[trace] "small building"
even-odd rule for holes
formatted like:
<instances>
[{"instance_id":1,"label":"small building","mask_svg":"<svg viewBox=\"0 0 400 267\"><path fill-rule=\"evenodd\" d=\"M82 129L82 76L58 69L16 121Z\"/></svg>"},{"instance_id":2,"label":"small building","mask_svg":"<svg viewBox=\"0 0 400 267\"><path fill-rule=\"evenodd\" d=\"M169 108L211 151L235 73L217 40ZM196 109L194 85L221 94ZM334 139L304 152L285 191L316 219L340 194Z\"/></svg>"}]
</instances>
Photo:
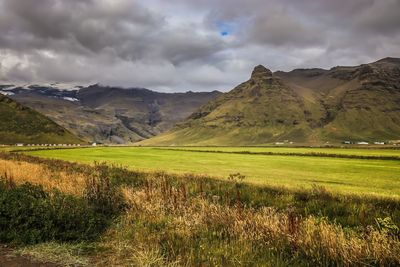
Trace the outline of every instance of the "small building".
<instances>
[{"instance_id":1,"label":"small building","mask_svg":"<svg viewBox=\"0 0 400 267\"><path fill-rule=\"evenodd\" d=\"M370 143L363 141L361 141L356 143L359 145L367 145Z\"/></svg>"},{"instance_id":2,"label":"small building","mask_svg":"<svg viewBox=\"0 0 400 267\"><path fill-rule=\"evenodd\" d=\"M382 142L378 141L373 143L376 145L384 145L385 143L386 142Z\"/></svg>"}]
</instances>

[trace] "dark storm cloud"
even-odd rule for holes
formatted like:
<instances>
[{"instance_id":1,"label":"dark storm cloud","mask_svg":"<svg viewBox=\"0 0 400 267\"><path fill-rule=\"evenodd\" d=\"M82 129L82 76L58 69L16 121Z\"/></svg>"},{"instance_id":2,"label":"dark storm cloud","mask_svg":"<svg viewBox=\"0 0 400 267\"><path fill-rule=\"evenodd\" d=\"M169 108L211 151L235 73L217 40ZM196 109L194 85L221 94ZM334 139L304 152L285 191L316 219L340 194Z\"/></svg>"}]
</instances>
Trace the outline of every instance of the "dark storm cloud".
<instances>
[{"instance_id":1,"label":"dark storm cloud","mask_svg":"<svg viewBox=\"0 0 400 267\"><path fill-rule=\"evenodd\" d=\"M349 65L369 62L386 56L400 56L400 0L316 0L222 0L218 1L206 0L146 0L0 0L0 80L35 82L40 81L51 81L77 83L99 82L113 85L128 86L141 86L170 91L193 90L226 90L246 78L254 65L265 64L271 68L289 70L296 67L329 67L342 64Z\"/></svg>"},{"instance_id":2,"label":"dark storm cloud","mask_svg":"<svg viewBox=\"0 0 400 267\"><path fill-rule=\"evenodd\" d=\"M179 28L180 34L168 28L162 15L152 13L142 6L133 1L126 1L70 0L66 1L58 0L2 0L4 7L1 22L2 35L0 39L0 43L5 47L24 50L29 49L46 49L76 53L99 53L105 50L127 60L134 60L146 57L164 58L179 63L179 61L207 55L220 47L218 43L211 38L203 38L195 34L191 35L190 29Z\"/></svg>"}]
</instances>

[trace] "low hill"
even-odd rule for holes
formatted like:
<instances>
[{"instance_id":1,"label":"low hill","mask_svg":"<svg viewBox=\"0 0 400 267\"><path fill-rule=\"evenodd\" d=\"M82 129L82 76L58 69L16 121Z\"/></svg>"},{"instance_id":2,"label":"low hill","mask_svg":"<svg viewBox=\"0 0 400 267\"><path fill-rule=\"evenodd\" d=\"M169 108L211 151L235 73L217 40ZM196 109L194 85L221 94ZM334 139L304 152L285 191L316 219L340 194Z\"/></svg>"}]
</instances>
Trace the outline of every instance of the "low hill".
<instances>
[{"instance_id":1,"label":"low hill","mask_svg":"<svg viewBox=\"0 0 400 267\"><path fill-rule=\"evenodd\" d=\"M0 95L0 144L31 143L60 143L65 144L82 143L82 140L81 140L65 129L41 114L29 108L24 106L5 96Z\"/></svg>"},{"instance_id":2,"label":"low hill","mask_svg":"<svg viewBox=\"0 0 400 267\"><path fill-rule=\"evenodd\" d=\"M185 121L177 125L173 130L151 139L143 141L142 145L260 145L275 142L291 141L298 143L313 143L340 142L345 140L356 141L383 141L400 139L400 59L392 58L386 58L376 62L353 67L336 67L329 70L317 69L299 69L288 72L278 72L274 73L262 66L256 66L249 80L239 85L231 91L222 95L203 106L195 112Z\"/></svg>"}]
</instances>

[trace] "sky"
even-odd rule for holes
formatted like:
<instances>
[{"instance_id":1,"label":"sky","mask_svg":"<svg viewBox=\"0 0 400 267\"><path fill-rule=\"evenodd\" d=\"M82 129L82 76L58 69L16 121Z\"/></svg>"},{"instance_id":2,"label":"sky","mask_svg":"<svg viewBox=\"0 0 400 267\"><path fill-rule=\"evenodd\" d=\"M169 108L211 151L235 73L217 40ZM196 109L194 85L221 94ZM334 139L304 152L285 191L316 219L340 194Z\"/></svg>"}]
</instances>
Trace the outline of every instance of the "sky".
<instances>
[{"instance_id":1,"label":"sky","mask_svg":"<svg viewBox=\"0 0 400 267\"><path fill-rule=\"evenodd\" d=\"M289 71L296 68L310 68L314 67L329 68L339 65L355 65L372 62L385 57L400 57L400 0L202 0L0 0L0 83L27 83L56 82L79 85L98 83L105 85L125 87L142 87L163 92L206 91L218 90L228 91L238 84L248 79L254 66L261 64L274 71L279 70Z\"/></svg>"}]
</instances>

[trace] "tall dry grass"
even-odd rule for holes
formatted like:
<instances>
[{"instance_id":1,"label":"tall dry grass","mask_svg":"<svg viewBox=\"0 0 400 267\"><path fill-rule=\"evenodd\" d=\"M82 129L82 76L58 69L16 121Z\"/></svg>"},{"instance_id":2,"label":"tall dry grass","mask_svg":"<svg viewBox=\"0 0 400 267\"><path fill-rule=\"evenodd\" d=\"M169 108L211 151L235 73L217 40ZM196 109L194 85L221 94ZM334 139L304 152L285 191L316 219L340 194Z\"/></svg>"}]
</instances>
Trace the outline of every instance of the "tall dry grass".
<instances>
[{"instance_id":1,"label":"tall dry grass","mask_svg":"<svg viewBox=\"0 0 400 267\"><path fill-rule=\"evenodd\" d=\"M130 177L125 177L120 185L126 209L106 232L97 244L99 248L92 260L99 266L255 266L263 265L278 266L292 265L323 266L400 266L400 245L399 236L389 231L384 231L372 225L358 229L346 228L321 216L299 214L294 208L284 210L266 206L254 208L246 206L237 196L239 187L232 186L233 190L217 195L210 195L203 183L187 182L181 179L173 179L162 173L155 173L140 177L145 180L131 185L125 181ZM92 199L109 204L114 202L108 199L107 194L112 192L107 175L111 175L107 166L87 167L83 173L58 170L48 167L47 164L0 159L0 174L3 178L10 177L17 184L28 182L41 185L47 190L57 189L65 193ZM311 192L306 198L315 197L315 192ZM323 197L330 201L326 191ZM87 175L91 170L93 175ZM233 193L233 197L226 196Z\"/></svg>"},{"instance_id":2,"label":"tall dry grass","mask_svg":"<svg viewBox=\"0 0 400 267\"><path fill-rule=\"evenodd\" d=\"M55 171L50 169L45 165L41 164L37 164L20 161L6 160L0 159L0 177L6 179L10 178L18 185L28 182L37 185L41 185L45 189L49 191L56 189L64 193L78 196L82 196L85 186L86 177L83 174L60 171Z\"/></svg>"},{"instance_id":3,"label":"tall dry grass","mask_svg":"<svg viewBox=\"0 0 400 267\"><path fill-rule=\"evenodd\" d=\"M311 216L302 218L291 211L280 212L273 208L267 207L259 209L243 208L239 206L227 206L217 200L209 200L200 195L188 198L180 187L172 187L166 190L163 183L153 182L152 187L139 190L124 188L123 192L126 200L129 205L129 209L121 219L117 227L110 230L104 240L104 245L113 251L107 259L107 264L122 265L134 264L140 258L142 264L146 262L147 256L148 266L154 261L189 266L196 264L200 257L190 247L198 249L196 245L199 236L203 236L209 243L218 242L217 248L235 246L239 248L236 255L236 260L224 262L229 265L259 264L266 260L251 254L266 253L271 250L276 251L268 261L274 262L273 257L280 257L279 253L286 252L285 257L299 258L303 262L317 266L367 266L371 265L382 266L395 266L400 265L400 243L397 237L370 227L366 232L360 233L346 229L325 219ZM222 260L215 259L215 255L210 257L206 260L218 264L225 264ZM167 250L168 253L160 254L160 250ZM203 252L213 254L208 248ZM143 224L153 226L142 228Z\"/></svg>"}]
</instances>

